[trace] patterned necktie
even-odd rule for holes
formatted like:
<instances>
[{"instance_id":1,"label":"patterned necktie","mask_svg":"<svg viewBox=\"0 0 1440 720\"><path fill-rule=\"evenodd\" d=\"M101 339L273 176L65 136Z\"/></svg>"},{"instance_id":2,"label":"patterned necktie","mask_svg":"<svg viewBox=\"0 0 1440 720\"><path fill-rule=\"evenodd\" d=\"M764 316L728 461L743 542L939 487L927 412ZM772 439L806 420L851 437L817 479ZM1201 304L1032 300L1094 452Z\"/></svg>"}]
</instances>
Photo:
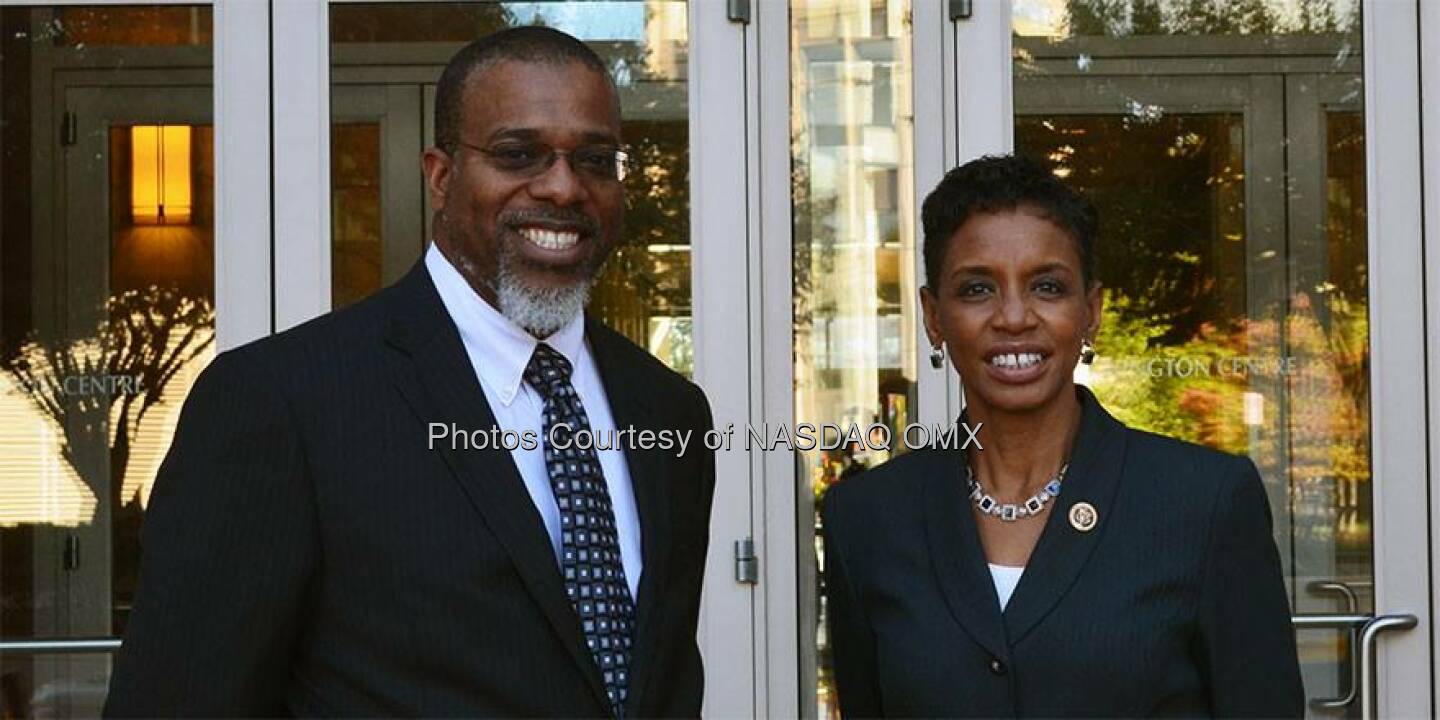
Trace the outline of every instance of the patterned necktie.
<instances>
[{"instance_id":1,"label":"patterned necktie","mask_svg":"<svg viewBox=\"0 0 1440 720\"><path fill-rule=\"evenodd\" d=\"M524 380L543 397L544 456L560 517L562 570L567 595L579 616L589 650L599 669L616 716L622 718L626 699L634 608L621 559L615 521L607 486L595 449L574 447L575 433L591 430L583 405L570 381L571 363L560 353L545 343L538 344L526 369ZM555 438L571 440L567 449L555 449L550 441L552 429L563 422L570 430L555 430Z\"/></svg>"}]
</instances>

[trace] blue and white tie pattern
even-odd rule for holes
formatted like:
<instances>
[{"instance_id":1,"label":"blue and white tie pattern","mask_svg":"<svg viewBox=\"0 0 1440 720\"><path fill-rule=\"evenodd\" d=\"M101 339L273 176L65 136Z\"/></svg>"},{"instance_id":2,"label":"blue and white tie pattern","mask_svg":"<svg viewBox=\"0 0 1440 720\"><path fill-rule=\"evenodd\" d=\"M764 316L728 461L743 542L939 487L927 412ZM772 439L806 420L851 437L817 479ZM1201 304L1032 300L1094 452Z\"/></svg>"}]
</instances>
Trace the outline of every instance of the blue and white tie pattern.
<instances>
[{"instance_id":1,"label":"blue and white tie pattern","mask_svg":"<svg viewBox=\"0 0 1440 720\"><path fill-rule=\"evenodd\" d=\"M560 516L561 564L567 596L579 616L587 645L600 672L616 717L623 717L627 692L634 612L634 606L622 563L614 515L608 488L594 447L578 448L573 441L577 432L591 430L583 405L570 380L572 365L562 354L543 342L537 345L523 378L543 399L544 456ZM568 449L555 449L550 441L553 429L556 437L570 440ZM554 428L563 422L570 431Z\"/></svg>"}]
</instances>

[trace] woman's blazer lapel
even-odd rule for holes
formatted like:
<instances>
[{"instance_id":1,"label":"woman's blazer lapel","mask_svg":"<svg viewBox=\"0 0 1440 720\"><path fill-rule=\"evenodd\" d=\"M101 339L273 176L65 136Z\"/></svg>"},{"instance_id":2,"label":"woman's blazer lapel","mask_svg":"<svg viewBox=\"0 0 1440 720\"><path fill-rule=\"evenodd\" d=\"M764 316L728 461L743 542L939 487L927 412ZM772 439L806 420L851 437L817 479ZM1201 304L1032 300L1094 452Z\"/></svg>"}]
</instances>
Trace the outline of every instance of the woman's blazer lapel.
<instances>
[{"instance_id":1,"label":"woman's blazer lapel","mask_svg":"<svg viewBox=\"0 0 1440 720\"><path fill-rule=\"evenodd\" d=\"M998 599L983 551L964 485L965 450L919 450L923 458L918 469L925 479L922 498L927 540L936 578L953 618L992 656L1008 660L1008 649Z\"/></svg>"},{"instance_id":2,"label":"woman's blazer lapel","mask_svg":"<svg viewBox=\"0 0 1440 720\"><path fill-rule=\"evenodd\" d=\"M1007 635L1012 645L1020 642L1063 597L1076 580L1095 549L1111 525L1115 494L1120 484L1124 466L1127 429L1105 410L1086 387L1076 386L1082 406L1082 418L1061 494L1051 509L1045 528L1004 614ZM1090 531L1081 531L1073 526L1069 517L1071 509L1083 501L1096 509L1098 520Z\"/></svg>"},{"instance_id":3,"label":"woman's blazer lapel","mask_svg":"<svg viewBox=\"0 0 1440 720\"><path fill-rule=\"evenodd\" d=\"M1002 616L963 480L966 451L925 450L926 457L919 469L926 477L923 499L927 538L937 579L954 619L995 658L1008 659L1010 647L1022 640L1055 606L1073 584L1107 529L1124 465L1127 429L1100 406L1087 388L1075 386L1082 406L1081 423L1061 495L1052 507L1044 529L1022 578ZM1075 529L1068 518L1071 508L1082 501L1096 508L1099 520L1088 533Z\"/></svg>"}]
</instances>

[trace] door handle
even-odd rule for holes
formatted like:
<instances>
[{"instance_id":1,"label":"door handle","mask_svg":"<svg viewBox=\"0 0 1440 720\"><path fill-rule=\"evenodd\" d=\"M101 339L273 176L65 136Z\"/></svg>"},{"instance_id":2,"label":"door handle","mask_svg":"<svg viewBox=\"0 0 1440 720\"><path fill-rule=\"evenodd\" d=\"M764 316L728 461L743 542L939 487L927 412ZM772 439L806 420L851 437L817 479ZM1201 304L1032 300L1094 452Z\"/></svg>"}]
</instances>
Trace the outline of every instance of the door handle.
<instances>
[{"instance_id":1,"label":"door handle","mask_svg":"<svg viewBox=\"0 0 1440 720\"><path fill-rule=\"evenodd\" d=\"M1332 710L1347 707L1353 704L1357 696L1358 688L1359 659L1357 650L1358 626L1350 624L1347 629L1348 639L1347 652L1348 656L1349 676L1348 689L1345 695L1338 697L1312 699L1309 704L1314 709ZM1307 591L1315 595L1326 593L1339 594L1343 599L1346 613L1352 615L1359 612L1359 603L1357 594L1351 585L1344 582L1329 580L1319 580L1308 583L1306 587Z\"/></svg>"},{"instance_id":2,"label":"door handle","mask_svg":"<svg viewBox=\"0 0 1440 720\"><path fill-rule=\"evenodd\" d=\"M1358 612L1359 608L1358 595L1355 588L1361 584L1332 580L1318 580L1307 583L1306 590L1312 594L1333 593L1342 596L1346 606L1345 610L1348 614Z\"/></svg>"},{"instance_id":3,"label":"door handle","mask_svg":"<svg viewBox=\"0 0 1440 720\"><path fill-rule=\"evenodd\" d=\"M1378 684L1375 676L1376 666L1376 639L1381 633L1392 630L1406 630L1416 627L1419 618L1411 614L1394 614L1375 617L1364 624L1359 633L1360 655L1360 685L1361 717L1367 720L1378 719Z\"/></svg>"}]
</instances>

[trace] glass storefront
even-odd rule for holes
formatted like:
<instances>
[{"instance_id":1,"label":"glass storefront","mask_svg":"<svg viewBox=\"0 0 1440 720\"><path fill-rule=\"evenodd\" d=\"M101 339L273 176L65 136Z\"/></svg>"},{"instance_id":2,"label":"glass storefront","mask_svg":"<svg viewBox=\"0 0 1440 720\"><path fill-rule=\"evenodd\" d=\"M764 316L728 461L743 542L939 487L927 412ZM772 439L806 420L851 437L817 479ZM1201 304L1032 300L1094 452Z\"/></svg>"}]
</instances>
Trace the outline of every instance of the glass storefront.
<instances>
[{"instance_id":1,"label":"glass storefront","mask_svg":"<svg viewBox=\"0 0 1440 720\"><path fill-rule=\"evenodd\" d=\"M211 92L211 10L207 7L174 5L161 7L41 7L0 9L0 83L5 89L0 128L0 401L0 635L8 639L105 637L122 634L138 577L140 527L153 480L169 445L183 400L196 376L214 354L215 174ZM0 716L96 716L108 681L108 655L0 655Z\"/></svg>"},{"instance_id":2,"label":"glass storefront","mask_svg":"<svg viewBox=\"0 0 1440 720\"><path fill-rule=\"evenodd\" d=\"M1090 195L1100 209L1099 273L1107 301L1094 365L1076 374L1126 423L1253 458L1264 479L1295 614L1396 612L1375 585L1400 566L1381 541L1401 482L1426 490L1428 472L1376 481L1387 457L1423 467L1425 451L1385 448L1377 366L1396 340L1370 342L1386 319L1427 310L1379 303L1411 238L1376 222L1397 181L1366 169L1388 142L1365 99L1398 64L1361 40L1392 0L1019 0L973 3L973 17L951 21L948 1L802 0L755 5L748 24L707 0L473 1L455 2L326 2L310 20L328 33L310 87L328 82L330 118L276 115L289 67L237 72L214 55L237 5L13 5L0 8L0 640L120 637L136 585L143 513L189 386L214 355L217 294L225 348L237 343L224 327L244 312L277 327L296 294L343 308L400 279L422 255L431 222L419 157L433 141L434 86L447 59L467 41L501 28L540 23L577 35L607 62L621 94L624 143L632 159L623 240L591 294L590 312L708 390L718 421L901 427L954 412L953 388L928 370L918 315L918 206L943 158L975 152L966 129L1006 121L1005 140ZM838 717L825 628L824 555L818 509L825 490L905 449L899 442L888 453L855 446L735 459L717 483L747 499L717 503L701 634L738 636L752 654L706 650L710 714L757 707L774 716ZM225 186L225 162L264 151L230 146L211 88L222 83L269 82L272 120L328 126L329 183L286 183L298 152L272 127L267 170ZM98 715L110 672L109 654L0 651L0 717ZM331 235L300 227L329 251L329 288L307 264L298 289L274 280L300 254L274 239L301 235L282 212L264 219L272 238L225 236L227 199L254 192L293 195L328 216ZM1312 715L1355 717L1354 639L1348 628L1304 628L1297 633ZM1008 47L979 68L966 46L998 6ZM757 541L762 585L732 581L730 548L747 535ZM237 259L267 268L273 285L238 295L225 269ZM745 316L721 332L692 322L697 303L709 317ZM705 113L719 98L745 108L720 122ZM693 198L692 172L728 186ZM1011 102L978 107L1002 76ZM269 19L300 15L296 5L270 4ZM725 248L695 267L691 247ZM1429 524L1407 530L1423 555ZM771 384L772 357L794 374Z\"/></svg>"},{"instance_id":3,"label":"glass storefront","mask_svg":"<svg viewBox=\"0 0 1440 720\"><path fill-rule=\"evenodd\" d=\"M690 276L688 92L686 74L688 47L687 9L684 0L611 0L590 3L484 2L335 4L330 7L331 84L332 306L345 306L399 279L422 254L430 225L419 156L432 143L435 82L449 56L466 42L502 28L539 23L554 27L588 42L609 66L621 93L623 140L637 167L626 178L627 211L624 238L592 293L589 311L682 373L693 374Z\"/></svg>"}]
</instances>

